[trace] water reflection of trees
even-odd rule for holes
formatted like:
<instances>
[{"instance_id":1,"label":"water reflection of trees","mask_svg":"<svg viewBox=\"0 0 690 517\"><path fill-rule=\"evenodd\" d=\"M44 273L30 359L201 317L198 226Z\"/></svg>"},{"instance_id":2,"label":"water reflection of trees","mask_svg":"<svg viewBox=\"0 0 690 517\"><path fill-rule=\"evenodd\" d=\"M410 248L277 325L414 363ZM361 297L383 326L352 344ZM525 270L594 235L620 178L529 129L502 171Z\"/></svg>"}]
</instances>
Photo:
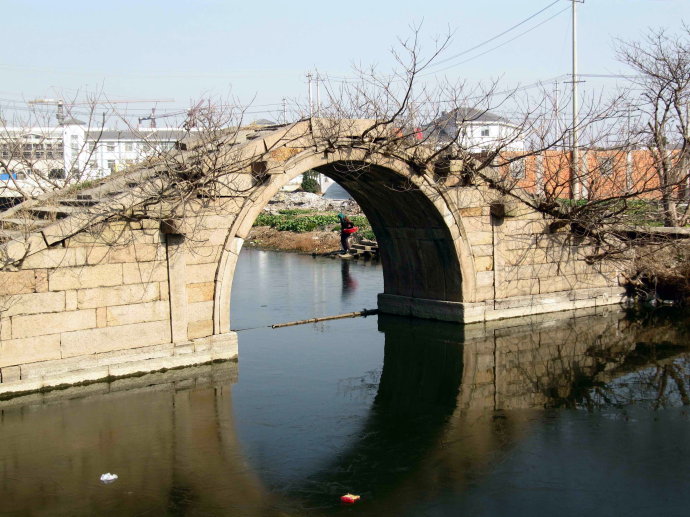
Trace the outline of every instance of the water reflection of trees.
<instances>
[{"instance_id":1,"label":"water reflection of trees","mask_svg":"<svg viewBox=\"0 0 690 517\"><path fill-rule=\"evenodd\" d=\"M605 314L564 313L478 325L463 325L424 321L380 315L379 328L385 335L384 364L377 384L377 372L369 372L361 378L348 378L339 386L344 393L375 392L374 402L364 425L349 447L335 454L325 466L292 488L294 496L308 506L326 508L340 492L352 490L367 497L368 514L375 515L377 511L394 512L415 504L414 497L434 498L438 469L452 474L446 481L458 488L468 484L528 434L534 412L514 411L535 408L572 408L592 410L638 404L654 407L683 404L688 402L688 380L687 329L673 315L609 312Z\"/></svg>"},{"instance_id":2,"label":"water reflection of trees","mask_svg":"<svg viewBox=\"0 0 690 517\"><path fill-rule=\"evenodd\" d=\"M636 310L624 315L613 314L594 323L594 333L591 327L593 319L574 320L569 326L569 335L559 344L551 344L553 355L540 364L520 364L520 371L536 391L545 395L544 406L594 410L608 407L617 408L633 405L642 405L656 409L690 404L689 388L690 360L687 343L690 326L678 311L668 310L641 312ZM539 371L545 371L547 375L539 375Z\"/></svg>"},{"instance_id":3,"label":"water reflection of trees","mask_svg":"<svg viewBox=\"0 0 690 517\"><path fill-rule=\"evenodd\" d=\"M607 383L602 382L600 386L596 386L584 394L579 405L588 409L610 406L617 407L623 407L631 405L644 405L657 409L668 407L685 406L690 405L690 398L688 394L688 377L690 373L690 362L687 355L679 358L662 360L651 358L651 366L624 375ZM653 354L657 351L655 346L648 350Z\"/></svg>"}]
</instances>

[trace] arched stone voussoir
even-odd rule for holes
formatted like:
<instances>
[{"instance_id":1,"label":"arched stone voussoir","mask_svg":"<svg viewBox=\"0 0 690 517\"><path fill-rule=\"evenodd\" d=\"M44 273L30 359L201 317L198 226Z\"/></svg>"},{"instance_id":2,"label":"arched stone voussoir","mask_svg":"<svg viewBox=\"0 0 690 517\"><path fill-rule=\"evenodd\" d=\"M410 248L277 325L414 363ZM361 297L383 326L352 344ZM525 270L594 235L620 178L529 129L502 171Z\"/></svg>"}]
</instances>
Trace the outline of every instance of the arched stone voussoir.
<instances>
[{"instance_id":1,"label":"arched stone voussoir","mask_svg":"<svg viewBox=\"0 0 690 517\"><path fill-rule=\"evenodd\" d=\"M230 304L232 279L240 247L248 235L255 220L272 198L290 181L309 170L317 170L342 184L353 196L369 219L380 243L384 275L384 295L444 303L451 302L452 311L463 300L474 301L475 273L472 253L454 202L454 198L435 185L430 177L420 174L406 161L395 157L369 153L366 149L349 148L323 152L309 147L285 160L280 174L274 169L268 179L246 198L228 233L217 273L214 314L216 334L230 331Z\"/></svg>"}]
</instances>

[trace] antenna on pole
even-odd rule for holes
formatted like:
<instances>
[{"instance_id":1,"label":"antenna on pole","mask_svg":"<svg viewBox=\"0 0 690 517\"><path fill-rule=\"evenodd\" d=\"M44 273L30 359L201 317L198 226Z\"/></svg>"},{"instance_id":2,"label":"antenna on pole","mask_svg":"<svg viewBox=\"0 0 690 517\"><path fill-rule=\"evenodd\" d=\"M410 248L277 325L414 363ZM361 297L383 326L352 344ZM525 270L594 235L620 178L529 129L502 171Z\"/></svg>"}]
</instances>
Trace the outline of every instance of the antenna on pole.
<instances>
[{"instance_id":1,"label":"antenna on pole","mask_svg":"<svg viewBox=\"0 0 690 517\"><path fill-rule=\"evenodd\" d=\"M319 85L320 77L318 71L317 71L315 79L316 85L316 116L320 118L320 98Z\"/></svg>"},{"instance_id":2,"label":"antenna on pole","mask_svg":"<svg viewBox=\"0 0 690 517\"><path fill-rule=\"evenodd\" d=\"M577 12L576 7L577 3L584 3L584 0L570 0L572 4L572 75L571 81L572 83L572 142L571 185L571 198L576 199L580 197L581 193L579 158L579 124L578 113L579 115L577 84L578 84L577 61Z\"/></svg>"}]
</instances>

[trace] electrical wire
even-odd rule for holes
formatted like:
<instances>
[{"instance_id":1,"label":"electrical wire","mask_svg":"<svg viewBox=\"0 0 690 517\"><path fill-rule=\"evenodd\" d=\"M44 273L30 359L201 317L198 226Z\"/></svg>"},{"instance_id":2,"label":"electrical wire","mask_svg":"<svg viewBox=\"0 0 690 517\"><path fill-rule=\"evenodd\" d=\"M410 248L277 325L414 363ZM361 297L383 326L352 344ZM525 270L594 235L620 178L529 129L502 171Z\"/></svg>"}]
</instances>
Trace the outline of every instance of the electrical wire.
<instances>
[{"instance_id":1,"label":"electrical wire","mask_svg":"<svg viewBox=\"0 0 690 517\"><path fill-rule=\"evenodd\" d=\"M517 28L538 16L540 14L561 1L559 0L555 0L540 10L500 33L470 48L456 54L440 60L435 63L434 66L440 65L456 58L467 54L495 40Z\"/></svg>"},{"instance_id":2,"label":"electrical wire","mask_svg":"<svg viewBox=\"0 0 690 517\"><path fill-rule=\"evenodd\" d=\"M446 58L441 59L429 66L429 69L439 66L471 52L491 42L496 40L528 22L560 2L560 0L555 0L531 15L498 34L470 48ZM496 46L477 55L439 70L432 70L419 76L424 77L436 74L450 69L458 65L466 63L504 46L505 45L525 35L570 9L566 7L555 14L514 37ZM359 82L359 80L350 78L343 76L336 76L326 75L327 79L333 82L348 83ZM385 80L392 82L398 82L405 81L405 79L392 76L388 76Z\"/></svg>"},{"instance_id":3,"label":"electrical wire","mask_svg":"<svg viewBox=\"0 0 690 517\"><path fill-rule=\"evenodd\" d=\"M567 7L565 8L539 23L498 45L476 55L441 69L422 74L421 77L424 77L437 74L468 62L483 56L506 45L536 29L555 18L571 8Z\"/></svg>"}]
</instances>

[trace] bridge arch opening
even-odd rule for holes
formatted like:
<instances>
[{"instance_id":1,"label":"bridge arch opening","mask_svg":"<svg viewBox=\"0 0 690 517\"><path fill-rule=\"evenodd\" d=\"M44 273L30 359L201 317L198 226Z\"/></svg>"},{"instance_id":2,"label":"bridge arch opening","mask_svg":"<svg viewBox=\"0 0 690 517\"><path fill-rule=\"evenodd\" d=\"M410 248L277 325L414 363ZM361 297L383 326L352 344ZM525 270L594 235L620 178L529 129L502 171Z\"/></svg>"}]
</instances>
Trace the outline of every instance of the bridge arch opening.
<instances>
[{"instance_id":1,"label":"bridge arch opening","mask_svg":"<svg viewBox=\"0 0 690 517\"><path fill-rule=\"evenodd\" d=\"M384 292L387 294L415 298L462 302L462 274L455 250L454 240L439 210L419 187L391 169L362 162L337 162L315 168L319 172L331 178L344 188L358 204L371 224L380 248L380 254L384 275Z\"/></svg>"},{"instance_id":2,"label":"bridge arch opening","mask_svg":"<svg viewBox=\"0 0 690 517\"><path fill-rule=\"evenodd\" d=\"M238 257L245 239L257 217L275 194L294 178L309 170L314 170L332 179L346 190L359 205L370 223L379 244L384 281L384 291L380 295L404 304L416 300L458 303L472 300L475 278L472 258L460 221L455 219L456 213L442 192L402 161L390 159L382 163L365 156L354 156L351 150L347 156L311 152L306 156L297 156L286 162L282 173L275 173L256 187L256 191L248 198L231 228L218 268L214 309L214 331L218 334L230 332L230 306L232 281Z\"/></svg>"}]
</instances>

